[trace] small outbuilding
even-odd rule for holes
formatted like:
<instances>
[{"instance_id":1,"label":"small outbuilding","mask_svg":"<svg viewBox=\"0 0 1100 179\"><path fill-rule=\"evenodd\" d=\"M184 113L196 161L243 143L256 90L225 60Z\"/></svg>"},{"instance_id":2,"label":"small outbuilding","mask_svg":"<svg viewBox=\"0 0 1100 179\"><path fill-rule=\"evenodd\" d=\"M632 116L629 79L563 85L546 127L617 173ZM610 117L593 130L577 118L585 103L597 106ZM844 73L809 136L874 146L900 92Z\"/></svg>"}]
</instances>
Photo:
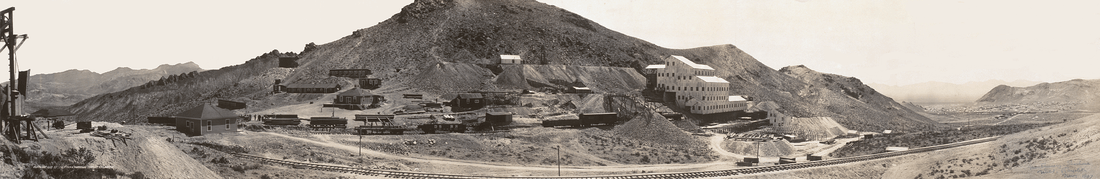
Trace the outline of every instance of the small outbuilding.
<instances>
[{"instance_id":1,"label":"small outbuilding","mask_svg":"<svg viewBox=\"0 0 1100 179\"><path fill-rule=\"evenodd\" d=\"M475 93L461 93L455 94L445 95L441 97L442 100L449 101L444 104L450 106L451 106L453 111L457 112L460 111L465 111L474 109L478 109L484 107L486 102L482 94Z\"/></svg>"},{"instance_id":2,"label":"small outbuilding","mask_svg":"<svg viewBox=\"0 0 1100 179\"><path fill-rule=\"evenodd\" d=\"M513 114L508 112L487 112L485 115L485 122L487 122L495 126L507 125L513 122Z\"/></svg>"},{"instance_id":3,"label":"small outbuilding","mask_svg":"<svg viewBox=\"0 0 1100 179\"><path fill-rule=\"evenodd\" d=\"M358 81L360 88L369 89L376 89L380 88L382 84L382 80L378 78L369 77L365 78L358 79Z\"/></svg>"},{"instance_id":4,"label":"small outbuilding","mask_svg":"<svg viewBox=\"0 0 1100 179\"><path fill-rule=\"evenodd\" d=\"M225 100L219 99L218 102L218 107L231 110L239 109L243 109L247 107L247 104L244 102Z\"/></svg>"},{"instance_id":5,"label":"small outbuilding","mask_svg":"<svg viewBox=\"0 0 1100 179\"><path fill-rule=\"evenodd\" d=\"M296 61L300 58L296 56L282 56L284 57L279 57L279 67L286 68L295 68L299 66L298 62Z\"/></svg>"},{"instance_id":6,"label":"small outbuilding","mask_svg":"<svg viewBox=\"0 0 1100 179\"><path fill-rule=\"evenodd\" d=\"M500 64L522 64L522 58L518 55L500 55Z\"/></svg>"},{"instance_id":7,"label":"small outbuilding","mask_svg":"<svg viewBox=\"0 0 1100 179\"><path fill-rule=\"evenodd\" d=\"M190 136L200 136L206 134L216 133L237 132L237 124L240 117L231 111L226 109L220 108L210 104L204 104L171 116L176 122L176 128L177 130Z\"/></svg>"},{"instance_id":8,"label":"small outbuilding","mask_svg":"<svg viewBox=\"0 0 1100 179\"><path fill-rule=\"evenodd\" d=\"M346 91L337 95L337 96L334 100L334 104L338 107L348 109L357 110L366 109L372 106L378 106L381 102L385 101L384 96L370 93L368 90L359 88L353 88Z\"/></svg>"}]
</instances>

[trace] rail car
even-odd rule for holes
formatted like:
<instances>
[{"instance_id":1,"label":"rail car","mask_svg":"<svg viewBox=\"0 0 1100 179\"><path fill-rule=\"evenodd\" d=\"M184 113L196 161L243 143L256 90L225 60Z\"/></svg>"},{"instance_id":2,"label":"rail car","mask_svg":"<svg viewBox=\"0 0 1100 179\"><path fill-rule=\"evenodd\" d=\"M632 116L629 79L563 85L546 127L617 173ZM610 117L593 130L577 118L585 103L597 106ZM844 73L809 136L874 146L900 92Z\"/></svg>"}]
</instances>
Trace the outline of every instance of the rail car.
<instances>
[{"instance_id":1,"label":"rail car","mask_svg":"<svg viewBox=\"0 0 1100 179\"><path fill-rule=\"evenodd\" d=\"M467 128L466 124L421 124L416 127L421 130L425 133L432 134L439 132L451 132L462 133L466 132Z\"/></svg>"},{"instance_id":2,"label":"rail car","mask_svg":"<svg viewBox=\"0 0 1100 179\"><path fill-rule=\"evenodd\" d=\"M319 128L346 128L347 120L348 119L333 117L312 117L309 120L310 122L309 126L316 129Z\"/></svg>"},{"instance_id":3,"label":"rail car","mask_svg":"<svg viewBox=\"0 0 1100 179\"><path fill-rule=\"evenodd\" d=\"M581 127L601 125L613 125L618 121L618 117L617 113L583 113L579 115L579 119L554 120L548 121L542 121L542 126L547 127L560 127L564 126L575 127Z\"/></svg>"}]
</instances>

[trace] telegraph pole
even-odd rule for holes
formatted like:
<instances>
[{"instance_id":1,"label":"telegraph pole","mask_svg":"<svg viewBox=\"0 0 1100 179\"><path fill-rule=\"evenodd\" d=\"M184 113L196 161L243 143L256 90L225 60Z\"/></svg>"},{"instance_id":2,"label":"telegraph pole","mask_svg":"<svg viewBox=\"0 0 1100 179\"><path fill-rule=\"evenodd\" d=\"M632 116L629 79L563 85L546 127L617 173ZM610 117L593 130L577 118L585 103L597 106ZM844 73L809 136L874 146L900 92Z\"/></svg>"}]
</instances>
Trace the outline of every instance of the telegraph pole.
<instances>
[{"instance_id":1,"label":"telegraph pole","mask_svg":"<svg viewBox=\"0 0 1100 179\"><path fill-rule=\"evenodd\" d=\"M556 150L557 148L557 159L558 171L558 175L561 176L561 167L560 163L561 165L560 158L560 148L561 146L560 145L555 148Z\"/></svg>"}]
</instances>

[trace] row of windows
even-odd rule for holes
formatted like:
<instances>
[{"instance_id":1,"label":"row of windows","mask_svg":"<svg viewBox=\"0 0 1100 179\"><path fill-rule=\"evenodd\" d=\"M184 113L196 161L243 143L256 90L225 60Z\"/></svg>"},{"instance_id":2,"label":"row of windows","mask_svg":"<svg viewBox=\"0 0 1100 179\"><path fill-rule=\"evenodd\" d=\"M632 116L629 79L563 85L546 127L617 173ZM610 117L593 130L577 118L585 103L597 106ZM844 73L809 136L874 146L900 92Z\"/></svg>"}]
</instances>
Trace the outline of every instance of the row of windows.
<instances>
[{"instance_id":1,"label":"row of windows","mask_svg":"<svg viewBox=\"0 0 1100 179\"><path fill-rule=\"evenodd\" d=\"M208 131L212 131L212 120L207 120L205 121ZM230 129L231 123L231 119L225 119L225 129ZM192 122L186 122L186 124L187 128L191 128L193 127Z\"/></svg>"},{"instance_id":2,"label":"row of windows","mask_svg":"<svg viewBox=\"0 0 1100 179\"><path fill-rule=\"evenodd\" d=\"M690 91L726 91L729 89L726 87L682 87L664 86L663 84L659 84L658 88L664 88L665 90L669 90Z\"/></svg>"},{"instance_id":3,"label":"row of windows","mask_svg":"<svg viewBox=\"0 0 1100 179\"><path fill-rule=\"evenodd\" d=\"M695 110L705 110L720 109L724 108L743 107L748 105L743 103L742 103L739 103L735 104L727 104L723 105L703 106L693 106L692 109Z\"/></svg>"}]
</instances>

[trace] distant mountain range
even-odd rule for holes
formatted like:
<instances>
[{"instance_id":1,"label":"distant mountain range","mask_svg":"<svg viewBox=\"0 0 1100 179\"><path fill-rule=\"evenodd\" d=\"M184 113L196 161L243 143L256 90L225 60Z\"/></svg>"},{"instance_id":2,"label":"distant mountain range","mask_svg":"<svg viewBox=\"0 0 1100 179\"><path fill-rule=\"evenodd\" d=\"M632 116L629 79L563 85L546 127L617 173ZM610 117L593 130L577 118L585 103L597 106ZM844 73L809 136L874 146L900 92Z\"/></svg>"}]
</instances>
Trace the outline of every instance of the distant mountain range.
<instances>
[{"instance_id":1,"label":"distant mountain range","mask_svg":"<svg viewBox=\"0 0 1100 179\"><path fill-rule=\"evenodd\" d=\"M55 73L33 75L29 77L27 103L29 108L52 106L67 106L96 95L120 91L168 76L202 70L198 65L191 62L171 65L161 65L154 69L141 69L137 70L125 67L121 67L101 74L87 70L71 70Z\"/></svg>"},{"instance_id":2,"label":"distant mountain range","mask_svg":"<svg viewBox=\"0 0 1100 179\"><path fill-rule=\"evenodd\" d=\"M312 100L318 96L295 94L270 94L270 84L281 78L284 83L335 83L354 86L348 79L327 76L329 69L371 69L376 77L383 78L383 89L402 90L394 92L424 93L428 96L475 90L514 89L539 86L529 81L543 78L530 76L520 79L518 73L500 72L499 66L493 65L501 53L522 55L524 65L547 65L623 67L633 68L635 73L650 64L657 64L670 55L679 55L716 69L716 75L730 82L731 94L748 95L762 101L773 101L780 105L784 113L800 117L833 117L839 123L853 129L867 131L890 129L901 131L925 130L936 126L931 120L919 115L862 84L858 79L814 72L803 66L778 71L763 64L734 45L721 45L688 49L668 49L609 29L567 10L532 0L490 0L478 1L416 0L389 19L367 28L353 31L350 35L325 44L308 44L300 54L299 66L293 69L277 68L278 56L289 54L272 51L235 66L202 72L162 84L137 87L93 97L75 104L71 108L81 119L138 122L149 116L170 115L199 104L213 102L217 99L232 99L246 102L251 106L276 104L276 100ZM554 70L555 66L544 66L523 71L552 71L588 70L580 74L613 68L581 68L571 67ZM601 83L600 81L578 76L581 81ZM642 89L620 89L616 91L638 91ZM614 70L600 73L619 73Z\"/></svg>"},{"instance_id":3,"label":"distant mountain range","mask_svg":"<svg viewBox=\"0 0 1100 179\"><path fill-rule=\"evenodd\" d=\"M1017 86L1028 86L1042 83L1033 81L1019 80L1008 82L1000 80L989 80L981 82L968 82L963 84L959 84L942 82L926 82L914 84L898 86L873 83L866 84L882 93L897 100L924 104L937 103L965 103L974 102L995 87L1000 85Z\"/></svg>"}]
</instances>

